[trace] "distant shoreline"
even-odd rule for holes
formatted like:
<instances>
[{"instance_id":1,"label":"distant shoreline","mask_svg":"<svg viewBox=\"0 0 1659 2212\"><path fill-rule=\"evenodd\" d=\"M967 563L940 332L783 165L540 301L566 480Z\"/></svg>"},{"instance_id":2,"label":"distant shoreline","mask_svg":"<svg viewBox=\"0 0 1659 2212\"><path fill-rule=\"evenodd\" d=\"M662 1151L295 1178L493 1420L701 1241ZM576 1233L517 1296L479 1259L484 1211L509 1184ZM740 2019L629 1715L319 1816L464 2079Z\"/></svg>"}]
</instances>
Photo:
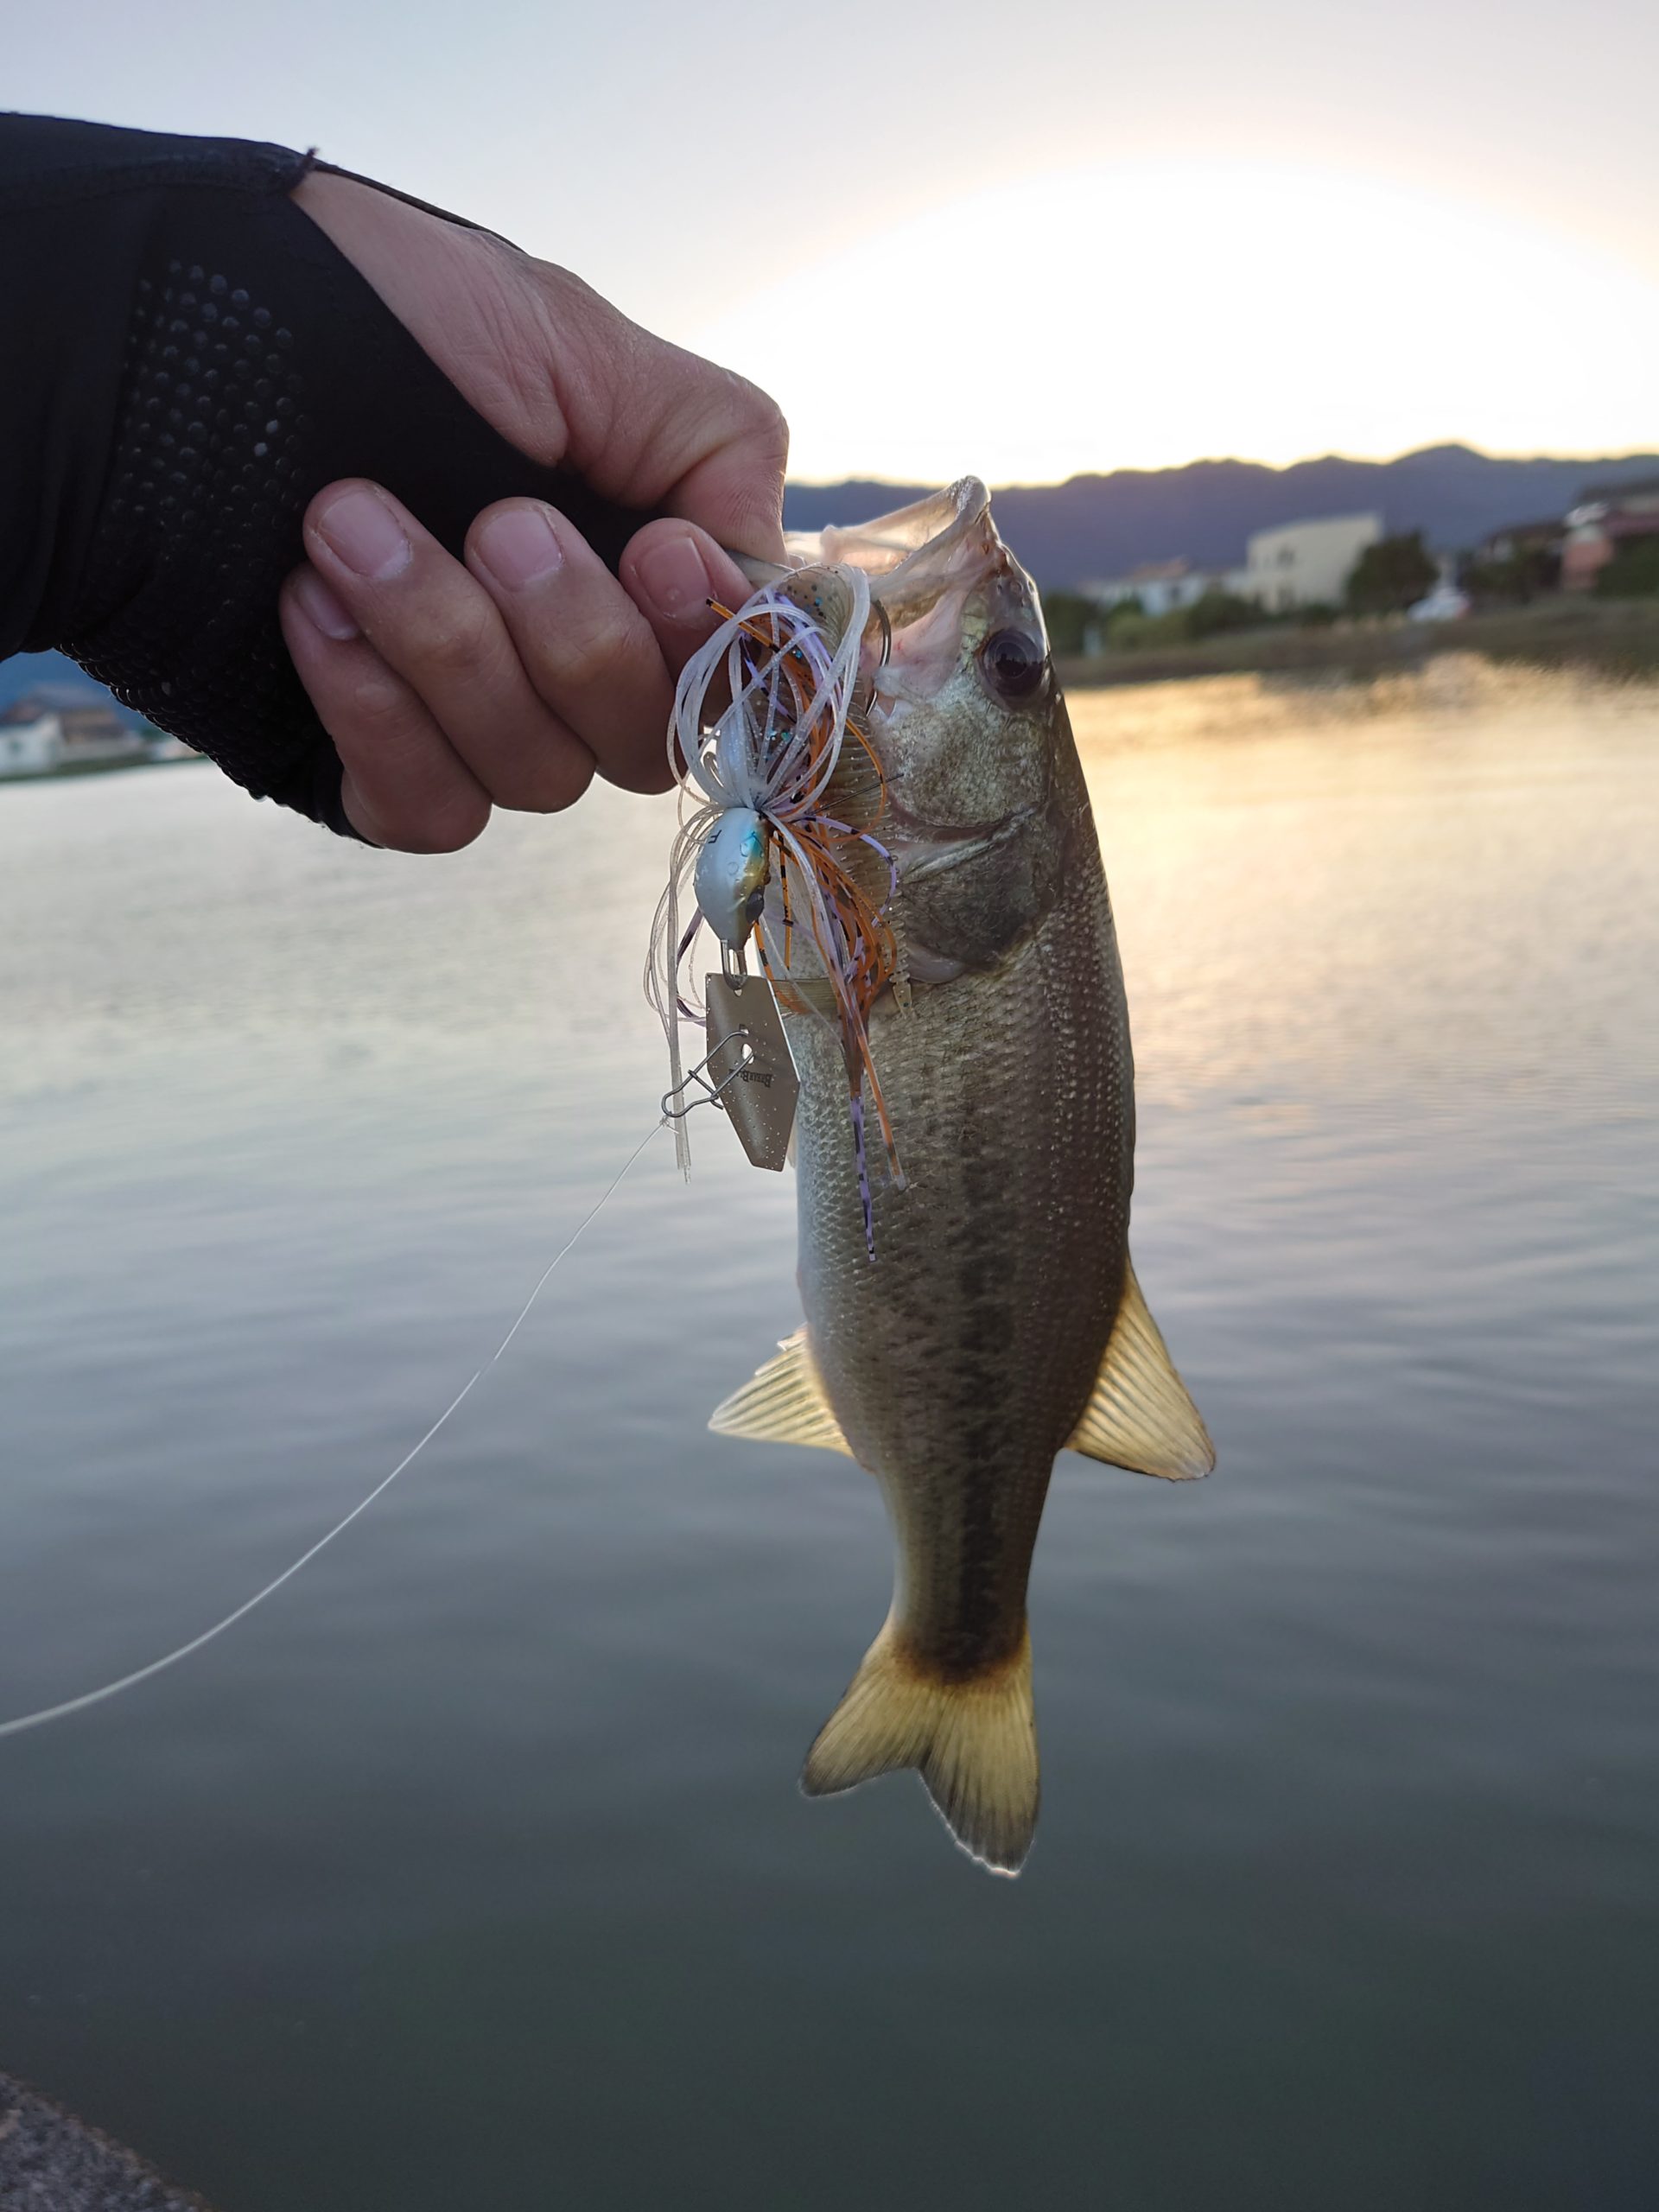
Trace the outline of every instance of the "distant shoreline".
<instances>
[{"instance_id":1,"label":"distant shoreline","mask_svg":"<svg viewBox=\"0 0 1659 2212\"><path fill-rule=\"evenodd\" d=\"M154 767L165 767L199 764L208 756L192 751L157 755L144 754L86 760L71 760L44 768L9 770L0 773L0 791L13 785L33 785L52 781L75 780Z\"/></svg>"},{"instance_id":2,"label":"distant shoreline","mask_svg":"<svg viewBox=\"0 0 1659 2212\"><path fill-rule=\"evenodd\" d=\"M1058 658L1057 666L1063 685L1077 689L1127 685L1220 674L1328 671L1366 675L1415 668L1437 653L1470 651L1499 660L1550 666L1584 665L1628 675L1659 674L1659 601L1552 598L1525 607L1485 613L1445 623L1395 622L1306 629L1276 627L1224 633L1181 646Z\"/></svg>"}]
</instances>

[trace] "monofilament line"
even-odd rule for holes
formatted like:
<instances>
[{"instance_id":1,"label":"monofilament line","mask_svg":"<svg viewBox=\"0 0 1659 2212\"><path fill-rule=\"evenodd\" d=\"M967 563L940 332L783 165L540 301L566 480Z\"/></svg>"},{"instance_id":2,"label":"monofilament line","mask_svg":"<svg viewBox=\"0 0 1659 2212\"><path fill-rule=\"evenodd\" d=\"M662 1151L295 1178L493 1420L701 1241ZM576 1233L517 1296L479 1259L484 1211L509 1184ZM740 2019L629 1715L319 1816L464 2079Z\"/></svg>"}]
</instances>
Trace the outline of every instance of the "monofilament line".
<instances>
[{"instance_id":1,"label":"monofilament line","mask_svg":"<svg viewBox=\"0 0 1659 2212\"><path fill-rule=\"evenodd\" d=\"M494 1353L472 1376L420 1440L381 1481L328 1531L272 1580L214 1624L173 1650L117 1679L71 1699L0 1723L0 1739L32 1730L100 1704L155 1677L205 1648L245 1618L302 1572L385 1493L451 1419L477 1384L494 1368L513 1341L554 1271L599 1214L665 1121L658 1120L645 1135L543 1272Z\"/></svg>"}]
</instances>

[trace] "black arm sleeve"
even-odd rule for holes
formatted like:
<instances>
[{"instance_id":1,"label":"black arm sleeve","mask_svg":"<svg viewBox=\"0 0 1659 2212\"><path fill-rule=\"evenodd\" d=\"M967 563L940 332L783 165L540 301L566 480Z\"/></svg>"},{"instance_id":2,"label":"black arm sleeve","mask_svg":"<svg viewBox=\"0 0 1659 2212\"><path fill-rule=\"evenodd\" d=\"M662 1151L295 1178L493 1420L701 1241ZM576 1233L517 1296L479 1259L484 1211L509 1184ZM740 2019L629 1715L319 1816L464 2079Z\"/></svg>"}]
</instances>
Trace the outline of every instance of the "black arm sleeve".
<instances>
[{"instance_id":1,"label":"black arm sleeve","mask_svg":"<svg viewBox=\"0 0 1659 2212\"><path fill-rule=\"evenodd\" d=\"M300 521L312 495L335 478L361 474L386 486L454 553L478 509L511 493L551 499L613 565L641 517L610 506L568 474L530 461L474 411L344 257L289 198L310 159L281 147L166 136L11 114L0 121L0 653L59 647L127 702L213 759L240 784L350 835L340 803L340 764L289 663L276 615L281 580L303 558Z\"/></svg>"}]
</instances>

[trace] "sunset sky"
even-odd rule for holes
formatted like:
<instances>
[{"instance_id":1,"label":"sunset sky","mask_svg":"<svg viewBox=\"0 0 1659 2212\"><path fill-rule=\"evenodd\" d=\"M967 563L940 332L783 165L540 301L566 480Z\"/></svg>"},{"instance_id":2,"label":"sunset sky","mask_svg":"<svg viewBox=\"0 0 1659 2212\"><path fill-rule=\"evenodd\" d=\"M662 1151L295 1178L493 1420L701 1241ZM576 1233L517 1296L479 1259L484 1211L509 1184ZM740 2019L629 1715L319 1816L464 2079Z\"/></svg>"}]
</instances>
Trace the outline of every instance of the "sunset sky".
<instances>
[{"instance_id":1,"label":"sunset sky","mask_svg":"<svg viewBox=\"0 0 1659 2212\"><path fill-rule=\"evenodd\" d=\"M1331 449L1373 457L1454 438L1505 453L1659 448L1659 10L1649 0L1586 0L1570 13L1539 0L1399 0L1386 9L1273 0L1252 10L1208 0L1156 8L854 3L836 10L500 1L448 10L403 0L294 0L257 16L207 0L158 0L145 9L66 0L9 22L4 96L16 107L319 146L327 156L476 218L575 269L641 321L767 384L791 417L797 476L1046 480L1079 471L1228 454L1280 462Z\"/></svg>"}]
</instances>

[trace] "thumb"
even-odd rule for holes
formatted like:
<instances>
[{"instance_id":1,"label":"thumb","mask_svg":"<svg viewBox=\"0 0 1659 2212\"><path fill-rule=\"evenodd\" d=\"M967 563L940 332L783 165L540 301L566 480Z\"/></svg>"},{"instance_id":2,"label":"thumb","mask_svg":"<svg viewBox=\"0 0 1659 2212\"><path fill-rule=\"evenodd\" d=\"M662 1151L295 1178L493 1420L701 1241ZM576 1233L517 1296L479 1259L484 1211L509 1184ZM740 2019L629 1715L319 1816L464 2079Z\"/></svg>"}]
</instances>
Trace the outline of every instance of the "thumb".
<instances>
[{"instance_id":1,"label":"thumb","mask_svg":"<svg viewBox=\"0 0 1659 2212\"><path fill-rule=\"evenodd\" d=\"M790 435L780 410L767 395L738 374L649 334L589 292L587 314L567 319L561 410L567 427L569 460L595 489L628 506L661 509L698 524L728 549L771 561L782 556L782 505Z\"/></svg>"}]
</instances>

